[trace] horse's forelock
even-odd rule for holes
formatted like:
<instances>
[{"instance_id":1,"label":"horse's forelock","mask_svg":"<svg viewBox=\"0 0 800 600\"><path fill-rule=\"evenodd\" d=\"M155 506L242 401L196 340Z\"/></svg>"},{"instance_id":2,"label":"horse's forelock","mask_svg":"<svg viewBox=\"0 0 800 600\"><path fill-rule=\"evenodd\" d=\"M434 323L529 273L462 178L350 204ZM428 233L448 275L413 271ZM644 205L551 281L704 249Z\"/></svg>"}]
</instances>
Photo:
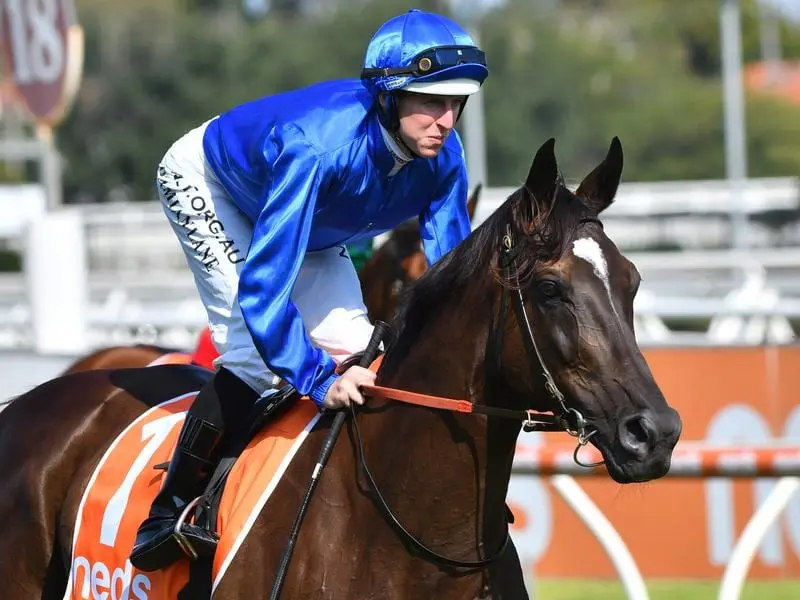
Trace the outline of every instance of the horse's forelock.
<instances>
[{"instance_id":1,"label":"horse's forelock","mask_svg":"<svg viewBox=\"0 0 800 600\"><path fill-rule=\"evenodd\" d=\"M560 177L555 190L554 198L540 199L533 196L530 191L523 187L517 190L509 199L511 210L509 215L515 243L523 244L525 248L519 252L518 259L515 264L515 270L520 283L524 284L535 272L536 265L545 262L553 262L565 255L583 218L587 215L587 209L580 201L565 185Z\"/></svg>"}]
</instances>

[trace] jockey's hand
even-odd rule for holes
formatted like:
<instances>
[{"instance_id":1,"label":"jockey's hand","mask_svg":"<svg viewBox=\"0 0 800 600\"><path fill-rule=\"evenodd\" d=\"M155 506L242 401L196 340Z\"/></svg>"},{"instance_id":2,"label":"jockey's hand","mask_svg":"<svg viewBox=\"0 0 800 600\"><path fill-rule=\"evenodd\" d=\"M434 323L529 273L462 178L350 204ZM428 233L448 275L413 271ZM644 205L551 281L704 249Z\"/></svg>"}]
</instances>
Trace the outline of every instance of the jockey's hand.
<instances>
[{"instance_id":1,"label":"jockey's hand","mask_svg":"<svg viewBox=\"0 0 800 600\"><path fill-rule=\"evenodd\" d=\"M326 408L331 409L337 409L348 407L352 401L361 406L364 402L364 398L359 388L365 385L374 385L376 376L375 373L365 368L357 366L352 366L341 376L335 380L328 390L323 403Z\"/></svg>"}]
</instances>

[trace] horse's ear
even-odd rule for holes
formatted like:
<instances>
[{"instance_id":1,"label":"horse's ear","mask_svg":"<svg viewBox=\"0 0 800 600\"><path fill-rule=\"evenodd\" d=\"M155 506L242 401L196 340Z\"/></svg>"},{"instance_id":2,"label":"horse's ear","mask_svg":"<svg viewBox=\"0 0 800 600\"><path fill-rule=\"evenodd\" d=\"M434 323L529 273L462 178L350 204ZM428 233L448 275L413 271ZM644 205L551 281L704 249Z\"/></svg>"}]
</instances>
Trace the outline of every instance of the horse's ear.
<instances>
[{"instance_id":1,"label":"horse's ear","mask_svg":"<svg viewBox=\"0 0 800 600\"><path fill-rule=\"evenodd\" d=\"M559 178L558 167L554 151L555 139L551 137L540 147L535 156L525 183L525 187L531 195L531 217L541 210L547 211L554 200Z\"/></svg>"},{"instance_id":2,"label":"horse's ear","mask_svg":"<svg viewBox=\"0 0 800 600\"><path fill-rule=\"evenodd\" d=\"M483 183L479 182L474 189L472 193L468 199L467 204L468 215L471 223L474 216L475 212L482 188L482 184Z\"/></svg>"},{"instance_id":3,"label":"horse's ear","mask_svg":"<svg viewBox=\"0 0 800 600\"><path fill-rule=\"evenodd\" d=\"M590 174L585 177L575 193L584 205L595 214L599 214L609 206L613 201L617 192L623 168L623 153L620 141L615 135L605 158Z\"/></svg>"}]
</instances>

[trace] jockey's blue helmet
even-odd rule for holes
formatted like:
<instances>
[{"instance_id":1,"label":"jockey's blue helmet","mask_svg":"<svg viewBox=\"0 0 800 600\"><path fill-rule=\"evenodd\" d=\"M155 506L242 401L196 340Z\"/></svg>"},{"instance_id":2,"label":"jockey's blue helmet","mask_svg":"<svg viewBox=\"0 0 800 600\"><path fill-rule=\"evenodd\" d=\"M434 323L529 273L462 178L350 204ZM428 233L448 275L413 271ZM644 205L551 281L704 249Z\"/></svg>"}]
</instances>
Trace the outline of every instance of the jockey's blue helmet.
<instances>
[{"instance_id":1,"label":"jockey's blue helmet","mask_svg":"<svg viewBox=\"0 0 800 600\"><path fill-rule=\"evenodd\" d=\"M392 93L398 91L466 97L477 92L489 74L484 53L465 30L449 18L417 9L411 9L405 14L389 19L375 33L368 46L361 75L367 86L377 94L387 94L390 100L383 108L381 116L385 126L393 130L397 127L396 108Z\"/></svg>"}]
</instances>

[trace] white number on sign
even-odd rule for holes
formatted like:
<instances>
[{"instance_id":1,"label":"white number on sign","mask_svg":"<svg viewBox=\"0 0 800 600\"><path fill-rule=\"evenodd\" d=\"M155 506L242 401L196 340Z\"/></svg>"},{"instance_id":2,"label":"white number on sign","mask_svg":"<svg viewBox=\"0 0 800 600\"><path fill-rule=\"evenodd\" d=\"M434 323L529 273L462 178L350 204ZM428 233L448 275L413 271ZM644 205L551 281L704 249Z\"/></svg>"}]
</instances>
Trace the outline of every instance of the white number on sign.
<instances>
[{"instance_id":1,"label":"white number on sign","mask_svg":"<svg viewBox=\"0 0 800 600\"><path fill-rule=\"evenodd\" d=\"M5 8L7 15L11 46L13 57L14 79L19 84L32 84L36 83L47 84L54 83L63 72L65 57L65 43L59 31L58 20L60 0L5 0Z\"/></svg>"},{"instance_id":2,"label":"white number on sign","mask_svg":"<svg viewBox=\"0 0 800 600\"><path fill-rule=\"evenodd\" d=\"M100 543L110 547L114 546L122 517L127 506L133 485L137 478L148 465L152 457L164 442L176 424L183 421L185 413L181 412L160 418L144 426L142 430L142 442L149 440L143 447L139 455L133 463L120 486L111 498L104 512L101 527Z\"/></svg>"}]
</instances>

